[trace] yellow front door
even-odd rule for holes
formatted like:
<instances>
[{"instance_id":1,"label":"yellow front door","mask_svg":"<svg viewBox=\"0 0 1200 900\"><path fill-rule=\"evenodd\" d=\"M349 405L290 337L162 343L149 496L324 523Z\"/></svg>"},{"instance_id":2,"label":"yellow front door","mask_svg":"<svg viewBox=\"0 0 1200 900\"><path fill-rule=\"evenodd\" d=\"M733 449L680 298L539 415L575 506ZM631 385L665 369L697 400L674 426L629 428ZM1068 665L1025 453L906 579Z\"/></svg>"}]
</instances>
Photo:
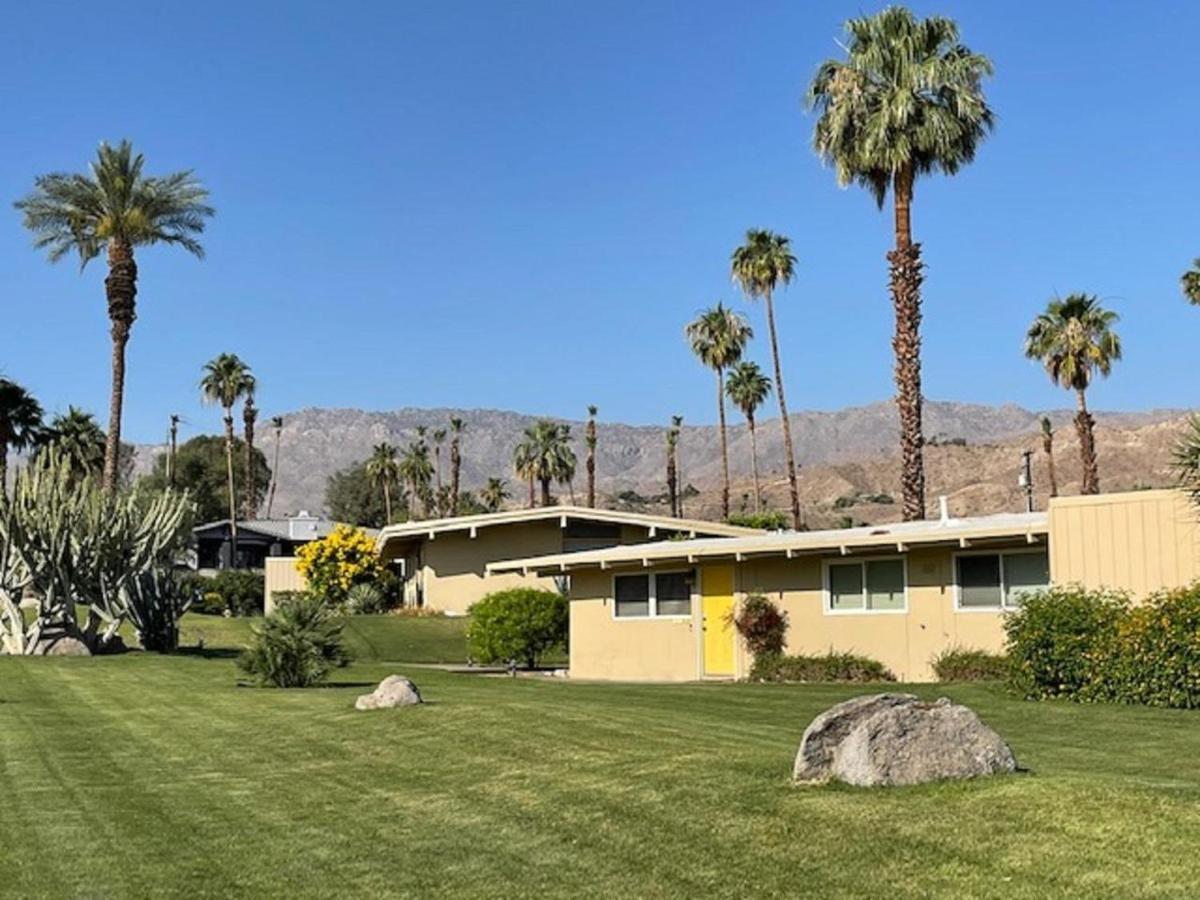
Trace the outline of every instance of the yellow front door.
<instances>
[{"instance_id":1,"label":"yellow front door","mask_svg":"<svg viewBox=\"0 0 1200 900\"><path fill-rule=\"evenodd\" d=\"M734 574L732 566L705 566L701 572L701 589L703 626L703 670L705 675L730 676L734 675L734 628L732 622L734 603Z\"/></svg>"}]
</instances>

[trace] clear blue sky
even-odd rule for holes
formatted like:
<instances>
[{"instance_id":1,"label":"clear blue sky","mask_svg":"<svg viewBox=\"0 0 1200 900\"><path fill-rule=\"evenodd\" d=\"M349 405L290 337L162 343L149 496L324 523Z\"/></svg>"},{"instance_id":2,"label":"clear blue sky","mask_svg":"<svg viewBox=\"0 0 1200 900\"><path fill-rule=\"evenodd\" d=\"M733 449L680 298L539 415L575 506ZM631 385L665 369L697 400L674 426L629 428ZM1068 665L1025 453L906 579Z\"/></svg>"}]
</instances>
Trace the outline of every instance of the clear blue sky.
<instances>
[{"instance_id":1,"label":"clear blue sky","mask_svg":"<svg viewBox=\"0 0 1200 900\"><path fill-rule=\"evenodd\" d=\"M886 261L891 222L860 189L840 190L809 148L812 124L799 99L819 60L836 53L841 21L877 3L556 2L244 3L129 3L115 16L92 4L45 4L9 10L0 40L5 129L0 145L0 199L17 200L41 171L83 169L101 139L133 138L153 173L191 166L210 187L216 208L204 263L169 248L141 252L139 314L130 346L126 436L142 442L161 439L169 412L182 411L196 429L216 429L219 415L198 405L199 366L221 350L240 353L259 375L264 414L307 406L484 406L577 417L593 402L606 418L650 424L679 411L692 423L714 420L711 377L689 357L681 327L701 307L723 297L747 312L761 335L753 355L767 361L763 314L733 292L727 258L747 226L771 227L794 238L800 275L778 304L790 405L828 409L892 396ZM925 394L930 398L1047 407L1069 403L1020 352L1024 327L1053 292L1094 291L1120 312L1127 358L1095 393L1096 407L1191 406L1200 388L1195 364L1200 315L1180 298L1177 278L1200 249L1200 99L1194 67L1200 12L1193 4L920 2L915 9L957 17L967 43L992 57L998 73L987 87L1000 127L961 176L919 183L913 224L926 252ZM32 250L15 211L0 212L0 280L5 318L0 371L32 388L51 411L75 402L105 416L110 368L101 261L82 274L70 260L53 266Z\"/></svg>"}]
</instances>

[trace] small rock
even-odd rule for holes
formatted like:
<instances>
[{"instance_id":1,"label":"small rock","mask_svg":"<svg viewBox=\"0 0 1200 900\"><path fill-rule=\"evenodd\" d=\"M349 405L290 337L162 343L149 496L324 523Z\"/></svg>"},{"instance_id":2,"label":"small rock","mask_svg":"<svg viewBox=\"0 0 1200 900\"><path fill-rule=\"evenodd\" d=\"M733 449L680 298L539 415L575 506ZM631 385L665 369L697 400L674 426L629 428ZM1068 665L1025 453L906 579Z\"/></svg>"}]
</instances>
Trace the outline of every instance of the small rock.
<instances>
[{"instance_id":1,"label":"small rock","mask_svg":"<svg viewBox=\"0 0 1200 900\"><path fill-rule=\"evenodd\" d=\"M391 675L384 679L372 693L361 695L356 699L355 708L359 710L372 710L420 704L423 702L417 686L408 678L398 675Z\"/></svg>"},{"instance_id":2,"label":"small rock","mask_svg":"<svg viewBox=\"0 0 1200 900\"><path fill-rule=\"evenodd\" d=\"M35 655L83 657L92 655L87 646L81 641L73 637L65 636L57 638L50 642L41 642L34 651Z\"/></svg>"},{"instance_id":3,"label":"small rock","mask_svg":"<svg viewBox=\"0 0 1200 900\"><path fill-rule=\"evenodd\" d=\"M838 704L816 717L805 731L795 760L793 777L796 781L809 782L828 780L831 776L831 769L834 753L850 732L864 720L886 709L917 702L918 698L913 694L885 693L857 697Z\"/></svg>"}]
</instances>

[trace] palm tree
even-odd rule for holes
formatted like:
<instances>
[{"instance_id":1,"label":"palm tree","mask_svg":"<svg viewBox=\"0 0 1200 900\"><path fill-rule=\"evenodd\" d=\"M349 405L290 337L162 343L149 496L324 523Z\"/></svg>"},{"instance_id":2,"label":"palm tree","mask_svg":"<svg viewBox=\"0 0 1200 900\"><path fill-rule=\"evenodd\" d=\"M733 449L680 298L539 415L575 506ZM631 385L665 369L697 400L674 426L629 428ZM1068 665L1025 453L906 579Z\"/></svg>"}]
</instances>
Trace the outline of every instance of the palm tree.
<instances>
[{"instance_id":1,"label":"palm tree","mask_svg":"<svg viewBox=\"0 0 1200 900\"><path fill-rule=\"evenodd\" d=\"M246 475L246 481L244 501L244 517L248 520L256 519L257 513L256 482L254 460L254 448L255 428L258 412L254 402L254 398L256 386L252 384L245 394L243 407L244 447L244 456Z\"/></svg>"},{"instance_id":2,"label":"palm tree","mask_svg":"<svg viewBox=\"0 0 1200 900\"><path fill-rule=\"evenodd\" d=\"M32 193L14 205L23 215L23 225L35 234L34 247L47 250L52 263L71 253L78 253L82 268L106 250L109 270L105 283L112 344L112 388L103 475L104 488L111 491L117 483L125 373L125 350L136 315L137 271L134 248L162 243L179 246L201 259L204 249L197 239L214 211L207 203L208 192L189 170L158 177L143 175L143 156L135 153L127 140L114 147L102 142L88 174L53 173L37 177Z\"/></svg>"},{"instance_id":3,"label":"palm tree","mask_svg":"<svg viewBox=\"0 0 1200 900\"><path fill-rule=\"evenodd\" d=\"M747 296L764 300L772 353L775 382L784 439L785 461L789 483L793 528L801 528L801 518L794 448L783 384L782 371L773 306L773 294L779 284L788 285L794 277L796 258L790 251L790 239L766 230L752 229L746 233L746 242L732 254L732 272L735 281Z\"/></svg>"},{"instance_id":4,"label":"palm tree","mask_svg":"<svg viewBox=\"0 0 1200 900\"><path fill-rule=\"evenodd\" d=\"M1048 478L1050 489L1049 494L1051 498L1058 496L1058 490L1053 452L1053 446L1054 432L1050 417L1043 416L1040 421L1043 449L1046 456L1048 471Z\"/></svg>"},{"instance_id":5,"label":"palm tree","mask_svg":"<svg viewBox=\"0 0 1200 900\"><path fill-rule=\"evenodd\" d=\"M841 186L857 183L871 191L881 210L890 189L893 197L895 246L888 254L895 325L893 344L901 436L903 519L923 519L925 514L920 343L920 289L923 278L919 244L912 241L911 208L916 177L940 171L951 176L971 161L995 122L980 85L992 72L992 62L961 44L956 22L937 16L918 20L909 10L893 5L872 16L847 21L846 60L827 60L820 66L807 94L808 105L820 112L814 134L814 149L834 167Z\"/></svg>"},{"instance_id":6,"label":"palm tree","mask_svg":"<svg viewBox=\"0 0 1200 900\"><path fill-rule=\"evenodd\" d=\"M758 408L770 394L772 387L770 379L763 374L759 366L755 362L745 361L740 363L732 369L726 387L728 397L746 418L752 445L752 463L755 503L755 512L761 512L761 496L757 458L755 415Z\"/></svg>"},{"instance_id":7,"label":"palm tree","mask_svg":"<svg viewBox=\"0 0 1200 900\"><path fill-rule=\"evenodd\" d=\"M464 421L457 417L451 417L449 421L451 434L450 449L451 479L450 516L457 516L459 508L460 483L462 462L461 443L462 434L464 429Z\"/></svg>"},{"instance_id":8,"label":"palm tree","mask_svg":"<svg viewBox=\"0 0 1200 900\"><path fill-rule=\"evenodd\" d=\"M106 436L93 415L72 405L66 413L55 416L44 432L39 443L44 447L54 447L60 451L74 477L79 479L102 475L106 445Z\"/></svg>"},{"instance_id":9,"label":"palm tree","mask_svg":"<svg viewBox=\"0 0 1200 900\"><path fill-rule=\"evenodd\" d=\"M0 498L7 497L7 457L10 450L19 452L32 446L37 442L42 431L43 410L37 400L23 387L8 379L0 378Z\"/></svg>"},{"instance_id":10,"label":"palm tree","mask_svg":"<svg viewBox=\"0 0 1200 900\"><path fill-rule=\"evenodd\" d=\"M391 485L399 481L401 473L400 465L397 458L397 449L389 443L383 442L375 446L366 467L367 473L373 485L381 487L384 499L386 524L392 524Z\"/></svg>"},{"instance_id":11,"label":"palm tree","mask_svg":"<svg viewBox=\"0 0 1200 900\"><path fill-rule=\"evenodd\" d=\"M588 405L588 420L585 433L585 443L587 450L586 464L587 482L587 504L589 508L595 508L596 502L595 480L597 435L596 426L596 416L599 409L594 405Z\"/></svg>"},{"instance_id":12,"label":"palm tree","mask_svg":"<svg viewBox=\"0 0 1200 900\"><path fill-rule=\"evenodd\" d=\"M1121 342L1113 327L1119 319L1116 313L1102 308L1094 295L1078 293L1049 301L1045 311L1034 320L1027 333L1025 351L1027 357L1041 361L1053 383L1076 392L1078 410L1075 421L1079 437L1083 477L1082 494L1099 494L1099 480L1093 433L1094 421L1087 408L1085 393L1096 373L1105 378L1110 374L1113 363L1121 358Z\"/></svg>"},{"instance_id":13,"label":"palm tree","mask_svg":"<svg viewBox=\"0 0 1200 900\"><path fill-rule=\"evenodd\" d=\"M232 566L237 567L237 516L233 466L234 432L233 408L238 401L254 390L256 381L247 364L234 354L223 353L204 365L200 386L203 402L222 406L224 415L227 479L231 534Z\"/></svg>"},{"instance_id":14,"label":"palm tree","mask_svg":"<svg viewBox=\"0 0 1200 900\"><path fill-rule=\"evenodd\" d=\"M1200 306L1200 256L1193 260L1193 267L1181 277L1181 288L1184 295L1191 304Z\"/></svg>"},{"instance_id":15,"label":"palm tree","mask_svg":"<svg viewBox=\"0 0 1200 900\"><path fill-rule=\"evenodd\" d=\"M175 488L176 476L177 444L178 428L182 418L179 414L171 414L169 418L169 443L167 465L168 487Z\"/></svg>"},{"instance_id":16,"label":"palm tree","mask_svg":"<svg viewBox=\"0 0 1200 900\"><path fill-rule=\"evenodd\" d=\"M505 500L510 496L506 482L503 478L491 477L479 494L480 500L489 512L496 512L500 510Z\"/></svg>"},{"instance_id":17,"label":"palm tree","mask_svg":"<svg viewBox=\"0 0 1200 900\"><path fill-rule=\"evenodd\" d=\"M538 420L535 424L525 429L523 441L514 449L514 469L523 477L530 481L530 501L532 506L534 481L541 484L541 506L552 506L551 483L568 484L574 477L577 461L576 456L570 445L570 426L546 420Z\"/></svg>"},{"instance_id":18,"label":"palm tree","mask_svg":"<svg viewBox=\"0 0 1200 900\"><path fill-rule=\"evenodd\" d=\"M725 369L739 362L748 340L753 336L753 331L744 317L719 303L714 307L703 311L684 329L693 353L704 365L716 372L720 436L722 459L722 517L727 520L730 512L730 487L725 410L725 398L724 375Z\"/></svg>"},{"instance_id":19,"label":"palm tree","mask_svg":"<svg viewBox=\"0 0 1200 900\"><path fill-rule=\"evenodd\" d=\"M277 485L279 478L279 461L282 429L285 422L281 416L271 418L271 423L274 433L274 449L272 475L269 492L267 518L271 518Z\"/></svg>"},{"instance_id":20,"label":"palm tree","mask_svg":"<svg viewBox=\"0 0 1200 900\"><path fill-rule=\"evenodd\" d=\"M399 476L409 484L408 507L409 517L414 518L413 499L420 498L423 516L428 517L430 509L430 486L434 473L433 465L429 457L429 450L424 438L425 429L419 426L417 430L419 436L417 441L410 443L399 463Z\"/></svg>"},{"instance_id":21,"label":"palm tree","mask_svg":"<svg viewBox=\"0 0 1200 900\"><path fill-rule=\"evenodd\" d=\"M673 415L671 424L666 433L666 478L671 517L679 517L677 458L679 436L682 417Z\"/></svg>"},{"instance_id":22,"label":"palm tree","mask_svg":"<svg viewBox=\"0 0 1200 900\"><path fill-rule=\"evenodd\" d=\"M444 499L441 463L441 448L447 435L446 428L435 428L432 433L434 455L437 513L440 516L444 514Z\"/></svg>"}]
</instances>

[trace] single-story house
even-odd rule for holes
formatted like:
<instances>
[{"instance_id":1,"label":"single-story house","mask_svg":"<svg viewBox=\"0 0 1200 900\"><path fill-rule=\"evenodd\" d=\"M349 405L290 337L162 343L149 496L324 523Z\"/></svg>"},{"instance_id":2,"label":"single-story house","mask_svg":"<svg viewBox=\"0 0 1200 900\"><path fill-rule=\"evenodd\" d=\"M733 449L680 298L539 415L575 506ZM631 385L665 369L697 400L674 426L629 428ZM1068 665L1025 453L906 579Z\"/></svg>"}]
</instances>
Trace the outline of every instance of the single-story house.
<instances>
[{"instance_id":1,"label":"single-story house","mask_svg":"<svg viewBox=\"0 0 1200 900\"><path fill-rule=\"evenodd\" d=\"M553 506L403 523L383 528L377 540L381 556L397 565L405 580L405 604L459 615L488 593L508 587L530 585L553 589L564 586L555 572L537 574L514 571L487 578L487 564L517 557L570 553L661 540L702 537L719 540L765 534L759 530L712 522L573 506Z\"/></svg>"},{"instance_id":2,"label":"single-story house","mask_svg":"<svg viewBox=\"0 0 1200 900\"><path fill-rule=\"evenodd\" d=\"M788 653L855 652L881 661L902 681L932 680L931 662L940 652L956 647L1002 652L1004 615L1019 605L1022 593L1055 583L1124 589L1138 598L1156 590L1186 585L1200 577L1200 532L1196 511L1186 496L1171 489L1053 499L1047 512L954 518L946 514L928 521L811 532L776 532L738 538L667 541L582 552L535 556L492 563L487 570L502 579L515 575L570 577L570 675L585 679L672 681L745 677L752 662L730 619L745 596L763 593L788 613Z\"/></svg>"},{"instance_id":3,"label":"single-story house","mask_svg":"<svg viewBox=\"0 0 1200 900\"><path fill-rule=\"evenodd\" d=\"M228 518L195 527L193 533L197 556L197 568L203 570L230 569L264 569L268 559L293 556L300 546L328 535L338 523L311 515L305 510L292 517L277 519L238 520L237 525L237 561L233 560L231 527ZM373 537L377 535L377 530L365 529Z\"/></svg>"}]
</instances>

